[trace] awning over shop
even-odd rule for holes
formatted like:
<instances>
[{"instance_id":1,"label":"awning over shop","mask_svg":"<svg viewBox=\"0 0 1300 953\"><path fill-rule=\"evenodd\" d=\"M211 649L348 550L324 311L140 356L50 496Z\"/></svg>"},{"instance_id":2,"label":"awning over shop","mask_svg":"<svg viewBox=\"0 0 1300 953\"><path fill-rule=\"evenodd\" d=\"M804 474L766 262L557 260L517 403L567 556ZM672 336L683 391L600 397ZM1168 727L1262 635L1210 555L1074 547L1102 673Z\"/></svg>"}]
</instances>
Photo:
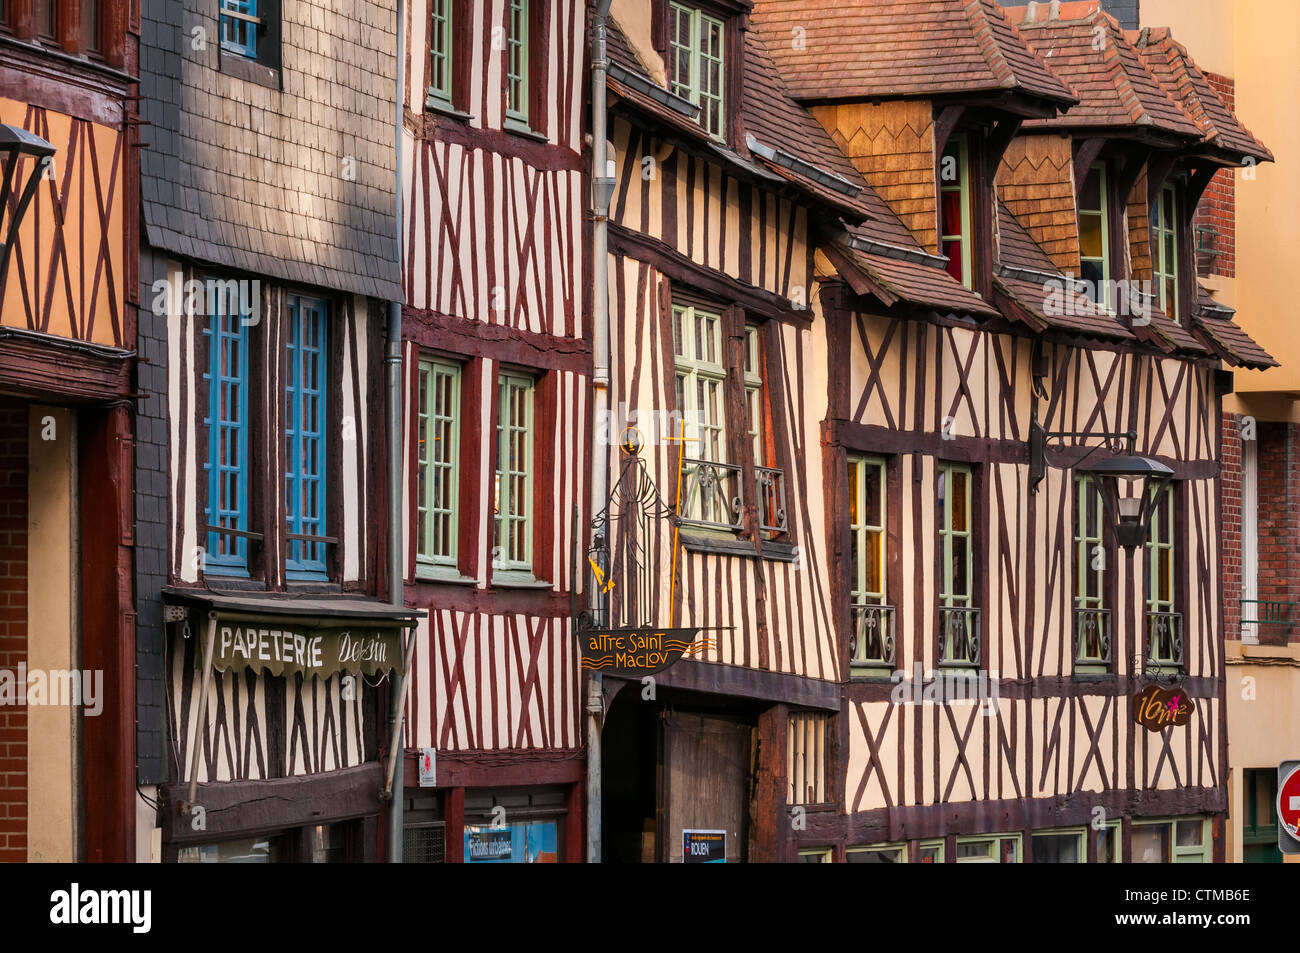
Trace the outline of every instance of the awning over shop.
<instances>
[{"instance_id":1,"label":"awning over shop","mask_svg":"<svg viewBox=\"0 0 1300 953\"><path fill-rule=\"evenodd\" d=\"M163 591L170 619L177 622L176 613L188 611L199 628L203 621L214 625L211 664L220 671L254 669L278 676L293 673L326 679L340 673L372 675L390 670L405 674L402 630L414 627L425 612L364 598L314 595L306 598L280 594L214 592L169 587Z\"/></svg>"}]
</instances>

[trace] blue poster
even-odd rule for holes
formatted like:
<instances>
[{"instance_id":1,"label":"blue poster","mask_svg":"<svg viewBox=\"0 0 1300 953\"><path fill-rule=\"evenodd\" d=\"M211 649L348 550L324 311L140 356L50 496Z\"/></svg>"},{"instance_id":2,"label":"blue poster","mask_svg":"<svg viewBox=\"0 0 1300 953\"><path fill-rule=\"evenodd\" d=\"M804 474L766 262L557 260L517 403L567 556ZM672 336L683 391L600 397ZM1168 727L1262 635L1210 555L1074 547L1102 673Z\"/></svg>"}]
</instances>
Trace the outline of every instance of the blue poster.
<instances>
[{"instance_id":1,"label":"blue poster","mask_svg":"<svg viewBox=\"0 0 1300 953\"><path fill-rule=\"evenodd\" d=\"M466 825L464 837L464 858L466 863L558 863L558 823L553 820L523 822L497 827L489 825Z\"/></svg>"}]
</instances>

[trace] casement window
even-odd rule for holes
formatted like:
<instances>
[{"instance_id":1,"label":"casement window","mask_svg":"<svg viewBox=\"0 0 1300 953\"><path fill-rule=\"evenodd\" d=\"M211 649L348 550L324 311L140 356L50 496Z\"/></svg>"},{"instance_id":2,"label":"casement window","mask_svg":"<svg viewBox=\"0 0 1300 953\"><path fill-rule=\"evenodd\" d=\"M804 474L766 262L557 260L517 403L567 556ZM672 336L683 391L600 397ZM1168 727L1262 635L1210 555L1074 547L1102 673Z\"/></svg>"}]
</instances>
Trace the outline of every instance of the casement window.
<instances>
[{"instance_id":1,"label":"casement window","mask_svg":"<svg viewBox=\"0 0 1300 953\"><path fill-rule=\"evenodd\" d=\"M959 837L957 841L956 856L956 863L1020 863L1020 855L1021 839L1019 834L982 837Z\"/></svg>"},{"instance_id":2,"label":"casement window","mask_svg":"<svg viewBox=\"0 0 1300 953\"><path fill-rule=\"evenodd\" d=\"M531 4L540 0L508 0L505 42L505 57L506 71L505 86L507 118L526 128L530 125L531 78L530 73L530 34Z\"/></svg>"},{"instance_id":3,"label":"casement window","mask_svg":"<svg viewBox=\"0 0 1300 953\"><path fill-rule=\"evenodd\" d=\"M104 46L103 0L28 0L27 5L15 0L0 0L0 29L17 31L20 39L37 41L41 47L54 48L64 53L99 58Z\"/></svg>"},{"instance_id":4,"label":"casement window","mask_svg":"<svg viewBox=\"0 0 1300 953\"><path fill-rule=\"evenodd\" d=\"M744 377L747 429L753 448L755 465L761 467L766 464L766 457L763 404L763 382L761 368L761 344L759 327L751 324L745 326L744 357Z\"/></svg>"},{"instance_id":5,"label":"casement window","mask_svg":"<svg viewBox=\"0 0 1300 953\"><path fill-rule=\"evenodd\" d=\"M532 569L532 506L534 469L533 432L535 382L533 378L515 373L501 373L498 382L497 458L495 480L495 545L493 569L529 573Z\"/></svg>"},{"instance_id":6,"label":"casement window","mask_svg":"<svg viewBox=\"0 0 1300 953\"><path fill-rule=\"evenodd\" d=\"M726 29L724 22L691 5L672 2L669 6L669 75L671 92L700 106L698 121L704 130L715 139L723 139L726 133L724 109L726 73L726 56L725 51Z\"/></svg>"},{"instance_id":7,"label":"casement window","mask_svg":"<svg viewBox=\"0 0 1300 953\"><path fill-rule=\"evenodd\" d=\"M1104 671L1111 658L1111 616L1106 604L1106 572L1108 555L1103 537L1104 516L1100 491L1094 477L1080 474L1074 477L1074 535L1073 540L1075 669L1081 671Z\"/></svg>"},{"instance_id":8,"label":"casement window","mask_svg":"<svg viewBox=\"0 0 1300 953\"><path fill-rule=\"evenodd\" d=\"M429 78L428 95L429 99L449 108L453 105L453 12L454 0L430 0L430 26Z\"/></svg>"},{"instance_id":9,"label":"casement window","mask_svg":"<svg viewBox=\"0 0 1300 953\"><path fill-rule=\"evenodd\" d=\"M753 448L755 486L758 509L759 531L767 538L774 538L788 531L785 473L772 458L769 443L767 392L763 377L764 357L764 333L760 325L746 324L744 331L744 365L743 370L747 435Z\"/></svg>"},{"instance_id":10,"label":"casement window","mask_svg":"<svg viewBox=\"0 0 1300 953\"><path fill-rule=\"evenodd\" d=\"M969 465L941 462L937 474L940 575L939 661L941 665L976 666L980 661L980 627L979 612L974 606L974 548L972 518L973 472Z\"/></svg>"},{"instance_id":11,"label":"casement window","mask_svg":"<svg viewBox=\"0 0 1300 953\"><path fill-rule=\"evenodd\" d=\"M1095 863L1118 863L1120 858L1119 843L1120 822L1112 821L1104 825L1101 830L1093 830L1090 826L1059 830L1034 831L1031 836L1032 863L1088 863L1088 842L1090 837L1096 844Z\"/></svg>"},{"instance_id":12,"label":"casement window","mask_svg":"<svg viewBox=\"0 0 1300 953\"><path fill-rule=\"evenodd\" d=\"M40 39L52 42L56 39L58 27L59 8L60 4L53 0L33 0L34 27L36 36Z\"/></svg>"},{"instance_id":13,"label":"casement window","mask_svg":"<svg viewBox=\"0 0 1300 953\"><path fill-rule=\"evenodd\" d=\"M258 39L263 30L263 20L259 15L259 3L265 4L266 0L221 0L220 11L220 40L222 49L253 60L258 60Z\"/></svg>"},{"instance_id":14,"label":"casement window","mask_svg":"<svg viewBox=\"0 0 1300 953\"><path fill-rule=\"evenodd\" d=\"M1211 863L1211 841L1209 835L1209 821L1207 817L1193 816L1188 817L1154 820L1134 820L1131 829L1131 859L1133 863Z\"/></svg>"},{"instance_id":15,"label":"casement window","mask_svg":"<svg viewBox=\"0 0 1300 953\"><path fill-rule=\"evenodd\" d=\"M828 864L833 863L833 852L831 848L818 848L812 849L800 850L798 854L798 863L823 863Z\"/></svg>"},{"instance_id":16,"label":"casement window","mask_svg":"<svg viewBox=\"0 0 1300 953\"><path fill-rule=\"evenodd\" d=\"M846 862L851 863L884 864L902 864L907 862L908 850L906 842L901 844L889 844L866 847L848 848L846 852Z\"/></svg>"},{"instance_id":17,"label":"casement window","mask_svg":"<svg viewBox=\"0 0 1300 953\"><path fill-rule=\"evenodd\" d=\"M939 164L940 232L941 253L949 259L947 269L951 276L968 288L973 288L973 246L970 161L968 139L964 134L954 134L949 138Z\"/></svg>"},{"instance_id":18,"label":"casement window","mask_svg":"<svg viewBox=\"0 0 1300 953\"><path fill-rule=\"evenodd\" d=\"M417 433L417 520L416 535L417 561L435 567L444 567L454 570L457 564L461 369L459 365L441 360L420 361L418 376Z\"/></svg>"},{"instance_id":19,"label":"casement window","mask_svg":"<svg viewBox=\"0 0 1300 953\"><path fill-rule=\"evenodd\" d=\"M1162 310L1176 321L1180 321L1178 244L1177 239L1178 205L1177 192L1174 185L1168 184L1162 188L1150 210L1150 245L1154 280L1158 302Z\"/></svg>"},{"instance_id":20,"label":"casement window","mask_svg":"<svg viewBox=\"0 0 1300 953\"><path fill-rule=\"evenodd\" d=\"M249 326L242 321L235 292L224 292L216 297L216 312L210 315L204 332L209 355L203 377L207 390L208 407L204 422L207 432L207 459L204 467L207 480L205 574L249 576L249 445Z\"/></svg>"},{"instance_id":21,"label":"casement window","mask_svg":"<svg viewBox=\"0 0 1300 953\"><path fill-rule=\"evenodd\" d=\"M1115 304L1109 300L1109 284L1111 277L1111 267L1107 170L1104 163L1095 163L1088 172L1078 202L1081 278L1088 283L1085 287L1092 301L1102 307L1110 308Z\"/></svg>"},{"instance_id":22,"label":"casement window","mask_svg":"<svg viewBox=\"0 0 1300 953\"><path fill-rule=\"evenodd\" d=\"M850 543L851 619L853 628L850 644L850 664L855 674L870 674L874 671L889 672L895 667L894 608L888 604L886 573L888 540L886 525L886 462L881 458L850 456L848 460Z\"/></svg>"},{"instance_id":23,"label":"casement window","mask_svg":"<svg viewBox=\"0 0 1300 953\"><path fill-rule=\"evenodd\" d=\"M327 484L327 362L328 308L320 299L290 296L285 359L285 430L286 578L292 580L328 580L326 516Z\"/></svg>"},{"instance_id":24,"label":"casement window","mask_svg":"<svg viewBox=\"0 0 1300 953\"><path fill-rule=\"evenodd\" d=\"M1144 549L1147 631L1147 664L1153 667L1179 667L1183 661L1183 637L1181 616L1176 612L1175 572L1176 558L1174 487L1166 485L1159 490L1159 497L1151 514Z\"/></svg>"},{"instance_id":25,"label":"casement window","mask_svg":"<svg viewBox=\"0 0 1300 953\"><path fill-rule=\"evenodd\" d=\"M727 373L723 352L723 319L720 312L691 304L675 303L672 308L675 363L676 406L684 421L686 437L682 477L682 505L679 510L685 518L697 523L734 530L741 527L740 467L726 463L727 436L725 406L725 385Z\"/></svg>"}]
</instances>

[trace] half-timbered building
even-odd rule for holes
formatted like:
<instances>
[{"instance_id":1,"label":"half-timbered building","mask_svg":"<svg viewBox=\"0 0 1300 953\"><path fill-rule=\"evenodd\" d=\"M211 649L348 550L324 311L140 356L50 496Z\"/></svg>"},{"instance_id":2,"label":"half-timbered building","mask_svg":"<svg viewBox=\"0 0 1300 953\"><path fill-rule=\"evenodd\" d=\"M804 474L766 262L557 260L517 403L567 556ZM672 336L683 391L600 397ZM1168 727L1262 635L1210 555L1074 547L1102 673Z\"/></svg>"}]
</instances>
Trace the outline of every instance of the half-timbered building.
<instances>
[{"instance_id":1,"label":"half-timbered building","mask_svg":"<svg viewBox=\"0 0 1300 953\"><path fill-rule=\"evenodd\" d=\"M140 273L141 439L136 451L139 717L139 781L150 810L142 809L141 832L161 859L197 862L368 859L376 857L385 777L380 757L392 730L382 702L402 664L400 631L413 625L416 613L383 603L384 353L388 305L402 296L395 220L396 5L390 0L356 3L166 3L147 6L141 72L143 241Z\"/></svg>"},{"instance_id":2,"label":"half-timbered building","mask_svg":"<svg viewBox=\"0 0 1300 953\"><path fill-rule=\"evenodd\" d=\"M988 2L931 4L925 19L907 2L825 5L761 0L753 15L793 93L817 115L884 203L882 213L818 247L818 296L829 342L828 401L822 444L831 604L844 687L842 710L830 724L830 788L812 799L795 841L804 859L873 862L1220 860L1226 748L1218 518L1222 367L1268 360L1197 286L1191 222L1201 191L1218 168L1243 162L1247 150L1215 139L1167 72L1091 2L1005 12ZM1123 547L1090 468L1123 445L1173 472L1151 499L1145 537ZM1150 733L1133 719L1138 699L1152 685L1192 700L1187 722ZM1221 102L1212 100L1218 128L1240 129ZM952 278L967 294L931 290L939 276Z\"/></svg>"},{"instance_id":3,"label":"half-timbered building","mask_svg":"<svg viewBox=\"0 0 1300 953\"><path fill-rule=\"evenodd\" d=\"M138 7L123 0L17 0L0 6L0 322L0 778L0 861L129 861L134 855L133 605L130 571L133 410L137 252L136 121L131 95L137 61Z\"/></svg>"},{"instance_id":4,"label":"half-timbered building","mask_svg":"<svg viewBox=\"0 0 1300 953\"><path fill-rule=\"evenodd\" d=\"M428 612L418 627L406 712L405 861L548 862L582 860L584 748L579 711L582 690L571 600L579 581L573 555L585 547L591 460L591 353L585 257L584 91L587 9L582 0L418 0L408 5L403 194L405 206L403 348L405 419L403 447L406 604Z\"/></svg>"}]
</instances>

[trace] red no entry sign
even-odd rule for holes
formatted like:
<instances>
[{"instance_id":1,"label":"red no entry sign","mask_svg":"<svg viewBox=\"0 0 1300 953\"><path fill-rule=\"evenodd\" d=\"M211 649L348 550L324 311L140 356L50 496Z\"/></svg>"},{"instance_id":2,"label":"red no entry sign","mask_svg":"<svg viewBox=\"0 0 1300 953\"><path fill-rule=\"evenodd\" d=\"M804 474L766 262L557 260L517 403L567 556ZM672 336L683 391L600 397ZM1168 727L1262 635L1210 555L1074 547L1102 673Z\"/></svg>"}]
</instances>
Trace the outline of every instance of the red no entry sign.
<instances>
[{"instance_id":1,"label":"red no entry sign","mask_svg":"<svg viewBox=\"0 0 1300 953\"><path fill-rule=\"evenodd\" d=\"M1284 778L1279 786L1278 795L1277 813L1281 823L1292 838L1300 840L1300 764L1291 769L1290 774Z\"/></svg>"}]
</instances>

